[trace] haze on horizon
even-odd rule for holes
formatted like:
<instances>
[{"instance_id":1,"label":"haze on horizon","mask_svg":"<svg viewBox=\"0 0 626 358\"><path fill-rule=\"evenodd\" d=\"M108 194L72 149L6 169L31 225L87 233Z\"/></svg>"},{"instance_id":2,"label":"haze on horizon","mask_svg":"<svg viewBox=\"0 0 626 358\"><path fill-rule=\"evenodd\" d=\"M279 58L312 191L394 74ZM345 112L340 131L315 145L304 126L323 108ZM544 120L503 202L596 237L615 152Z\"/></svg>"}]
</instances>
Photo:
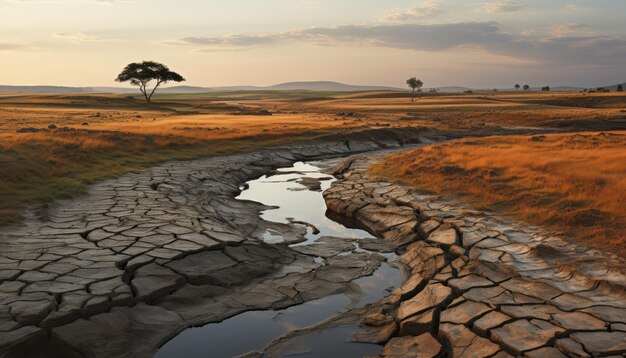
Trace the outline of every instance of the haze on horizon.
<instances>
[{"instance_id":1,"label":"haze on horizon","mask_svg":"<svg viewBox=\"0 0 626 358\"><path fill-rule=\"evenodd\" d=\"M342 0L235 0L231 1L159 0L0 0L0 84L19 85L113 86L115 75L129 62L149 59L165 63L188 79L187 85L210 86L237 85L269 85L286 81L327 80L356 84L402 86L408 76L420 76L427 88L449 85L480 87L509 87L516 82L538 86L547 85L598 86L626 81L626 3L622 0L447 0Z\"/></svg>"}]
</instances>

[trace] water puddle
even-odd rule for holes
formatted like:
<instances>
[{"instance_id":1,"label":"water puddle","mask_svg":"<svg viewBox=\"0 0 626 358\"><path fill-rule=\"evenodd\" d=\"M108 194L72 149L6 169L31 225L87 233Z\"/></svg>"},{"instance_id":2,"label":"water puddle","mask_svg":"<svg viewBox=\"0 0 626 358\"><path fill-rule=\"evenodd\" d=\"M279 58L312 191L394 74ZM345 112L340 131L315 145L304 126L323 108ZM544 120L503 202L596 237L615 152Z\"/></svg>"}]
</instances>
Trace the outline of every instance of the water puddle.
<instances>
[{"instance_id":1,"label":"water puddle","mask_svg":"<svg viewBox=\"0 0 626 358\"><path fill-rule=\"evenodd\" d=\"M198 357L234 357L252 351L262 349L274 339L291 330L303 328L332 317L339 312L339 308L347 306L351 301L343 295L335 295L312 301L280 311L251 311L240 314L222 322L186 330L165 346L159 351L156 357L184 357L189 358Z\"/></svg>"},{"instance_id":2,"label":"water puddle","mask_svg":"<svg viewBox=\"0 0 626 358\"><path fill-rule=\"evenodd\" d=\"M155 357L184 357L188 358L223 357L235 357L256 350L261 350L275 339L290 331L301 329L323 322L349 309L377 301L388 294L390 288L398 286L401 282L401 278L397 270L384 262L374 275L355 280L363 292L357 299L342 294L334 295L276 311L249 311L220 322L186 330L160 349ZM297 357L360 357L364 355L378 355L382 351L382 346L350 342L350 338L357 330L357 326L348 325L332 328L307 336L306 344L298 348Z\"/></svg>"},{"instance_id":3,"label":"water puddle","mask_svg":"<svg viewBox=\"0 0 626 358\"><path fill-rule=\"evenodd\" d=\"M320 172L320 168L311 163L298 162L292 167L279 169L276 174L269 177L265 176L247 183L247 189L241 193L237 199L257 201L269 206L274 206L278 208L264 211L261 216L265 220L274 222L287 223L291 221L305 222L314 226L319 230L319 234L315 235L310 227L307 236L307 242L301 243L305 245L322 236L333 236L347 238L372 238L370 234L365 231L356 229L349 229L338 223L326 217L326 207L322 192L330 187L336 179ZM298 181L320 179L320 191L312 191ZM276 243L280 238L278 233L268 232L264 237L271 242Z\"/></svg>"},{"instance_id":4,"label":"water puddle","mask_svg":"<svg viewBox=\"0 0 626 358\"><path fill-rule=\"evenodd\" d=\"M286 333L316 325L352 308L359 307L375 302L387 296L391 289L401 284L401 275L396 269L384 261L373 275L357 279L352 282L360 288L360 293L355 295L337 294L281 310L269 311L251 311L240 314L220 322L186 330L162 347L155 357L234 357L253 351L261 351L270 343ZM361 230L347 228L325 217L326 208L322 193L335 179L320 172L320 168L313 163L297 163L292 167L278 170L276 174L269 177L265 176L247 183L247 189L242 192L238 199L253 200L277 208L264 211L261 215L265 220L284 223L295 221L312 224L320 232L316 234L310 226L306 237L307 241L296 245L309 245L324 235L355 239L373 238L370 234ZM349 342L358 327L354 325L343 325L305 335L292 350L283 354L288 357L357 357L380 354L382 346ZM263 238L266 243L281 243L282 235L272 230L268 230ZM354 252L364 252L356 242ZM394 253L386 253L386 258L395 259ZM326 262L322 257L315 257L317 263ZM319 190L309 190L316 187L319 182ZM341 255L350 255L350 251Z\"/></svg>"},{"instance_id":5,"label":"water puddle","mask_svg":"<svg viewBox=\"0 0 626 358\"><path fill-rule=\"evenodd\" d=\"M331 328L319 333L308 336L298 351L284 355L284 357L291 357L295 358L306 357L342 358L351 357L378 356L382 352L382 347L377 345L355 343L346 341L346 337L350 337L357 331L357 327L349 325L345 325Z\"/></svg>"}]
</instances>

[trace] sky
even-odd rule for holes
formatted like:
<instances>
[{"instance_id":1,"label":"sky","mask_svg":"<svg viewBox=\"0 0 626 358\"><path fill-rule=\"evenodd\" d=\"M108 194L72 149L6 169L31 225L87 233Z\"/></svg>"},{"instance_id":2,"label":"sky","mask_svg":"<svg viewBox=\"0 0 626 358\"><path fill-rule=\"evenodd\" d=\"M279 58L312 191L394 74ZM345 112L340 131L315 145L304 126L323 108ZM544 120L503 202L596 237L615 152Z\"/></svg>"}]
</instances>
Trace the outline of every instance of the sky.
<instances>
[{"instance_id":1,"label":"sky","mask_svg":"<svg viewBox=\"0 0 626 358\"><path fill-rule=\"evenodd\" d=\"M148 60L162 62L185 77L187 85L208 86L241 85L268 85L290 81L330 80L353 84L403 86L406 78L416 76L424 81L426 88L459 85L477 88L510 87L515 83L543 86L569 85L587 87L609 85L626 81L626 0L271 0L0 0L0 85L117 86L113 80L127 63Z\"/></svg>"}]
</instances>

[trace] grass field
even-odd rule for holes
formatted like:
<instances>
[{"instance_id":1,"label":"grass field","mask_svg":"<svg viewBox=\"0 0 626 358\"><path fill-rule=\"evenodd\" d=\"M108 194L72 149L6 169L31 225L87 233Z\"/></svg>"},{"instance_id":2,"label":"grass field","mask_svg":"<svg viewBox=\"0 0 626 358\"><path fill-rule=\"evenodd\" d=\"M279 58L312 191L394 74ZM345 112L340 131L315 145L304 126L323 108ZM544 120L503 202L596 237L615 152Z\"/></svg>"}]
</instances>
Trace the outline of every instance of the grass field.
<instances>
[{"instance_id":1,"label":"grass field","mask_svg":"<svg viewBox=\"0 0 626 358\"><path fill-rule=\"evenodd\" d=\"M151 106L138 97L107 94L46 95L24 94L0 94L0 224L19 220L26 206L80 193L91 182L144 168L166 160L194 158L256 149L299 140L309 140L321 134L341 133L368 128L423 126L470 134L503 127L578 129L626 128L625 96L614 94L589 94L487 93L471 95L440 95L423 97L412 104L406 92L368 92L263 91L259 92L217 92L189 95L157 95Z\"/></svg>"},{"instance_id":2,"label":"grass field","mask_svg":"<svg viewBox=\"0 0 626 358\"><path fill-rule=\"evenodd\" d=\"M475 205L492 209L566 234L589 246L626 253L626 241L622 230L626 227L626 131L612 132L495 137L460 140L421 148L390 156L370 169L374 174L386 176L429 192L461 195Z\"/></svg>"}]
</instances>

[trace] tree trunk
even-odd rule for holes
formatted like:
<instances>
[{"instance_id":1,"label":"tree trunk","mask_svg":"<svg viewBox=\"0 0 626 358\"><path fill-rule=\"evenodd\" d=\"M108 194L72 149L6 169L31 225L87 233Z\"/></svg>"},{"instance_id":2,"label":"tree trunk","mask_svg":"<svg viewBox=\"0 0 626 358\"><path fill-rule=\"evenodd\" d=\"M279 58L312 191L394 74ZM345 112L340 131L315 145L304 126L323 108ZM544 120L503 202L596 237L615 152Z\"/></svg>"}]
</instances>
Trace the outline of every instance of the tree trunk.
<instances>
[{"instance_id":1,"label":"tree trunk","mask_svg":"<svg viewBox=\"0 0 626 358\"><path fill-rule=\"evenodd\" d=\"M150 99L147 94L145 87L145 85L140 85L139 88L141 92L144 96L144 97L147 101L149 103L151 102Z\"/></svg>"},{"instance_id":2,"label":"tree trunk","mask_svg":"<svg viewBox=\"0 0 626 358\"><path fill-rule=\"evenodd\" d=\"M415 96L415 88L413 88L412 91L412 97L411 102L414 102Z\"/></svg>"},{"instance_id":3,"label":"tree trunk","mask_svg":"<svg viewBox=\"0 0 626 358\"><path fill-rule=\"evenodd\" d=\"M161 83L161 81L157 81L157 83L153 89L148 97L148 102L152 103L151 102L151 98Z\"/></svg>"}]
</instances>

